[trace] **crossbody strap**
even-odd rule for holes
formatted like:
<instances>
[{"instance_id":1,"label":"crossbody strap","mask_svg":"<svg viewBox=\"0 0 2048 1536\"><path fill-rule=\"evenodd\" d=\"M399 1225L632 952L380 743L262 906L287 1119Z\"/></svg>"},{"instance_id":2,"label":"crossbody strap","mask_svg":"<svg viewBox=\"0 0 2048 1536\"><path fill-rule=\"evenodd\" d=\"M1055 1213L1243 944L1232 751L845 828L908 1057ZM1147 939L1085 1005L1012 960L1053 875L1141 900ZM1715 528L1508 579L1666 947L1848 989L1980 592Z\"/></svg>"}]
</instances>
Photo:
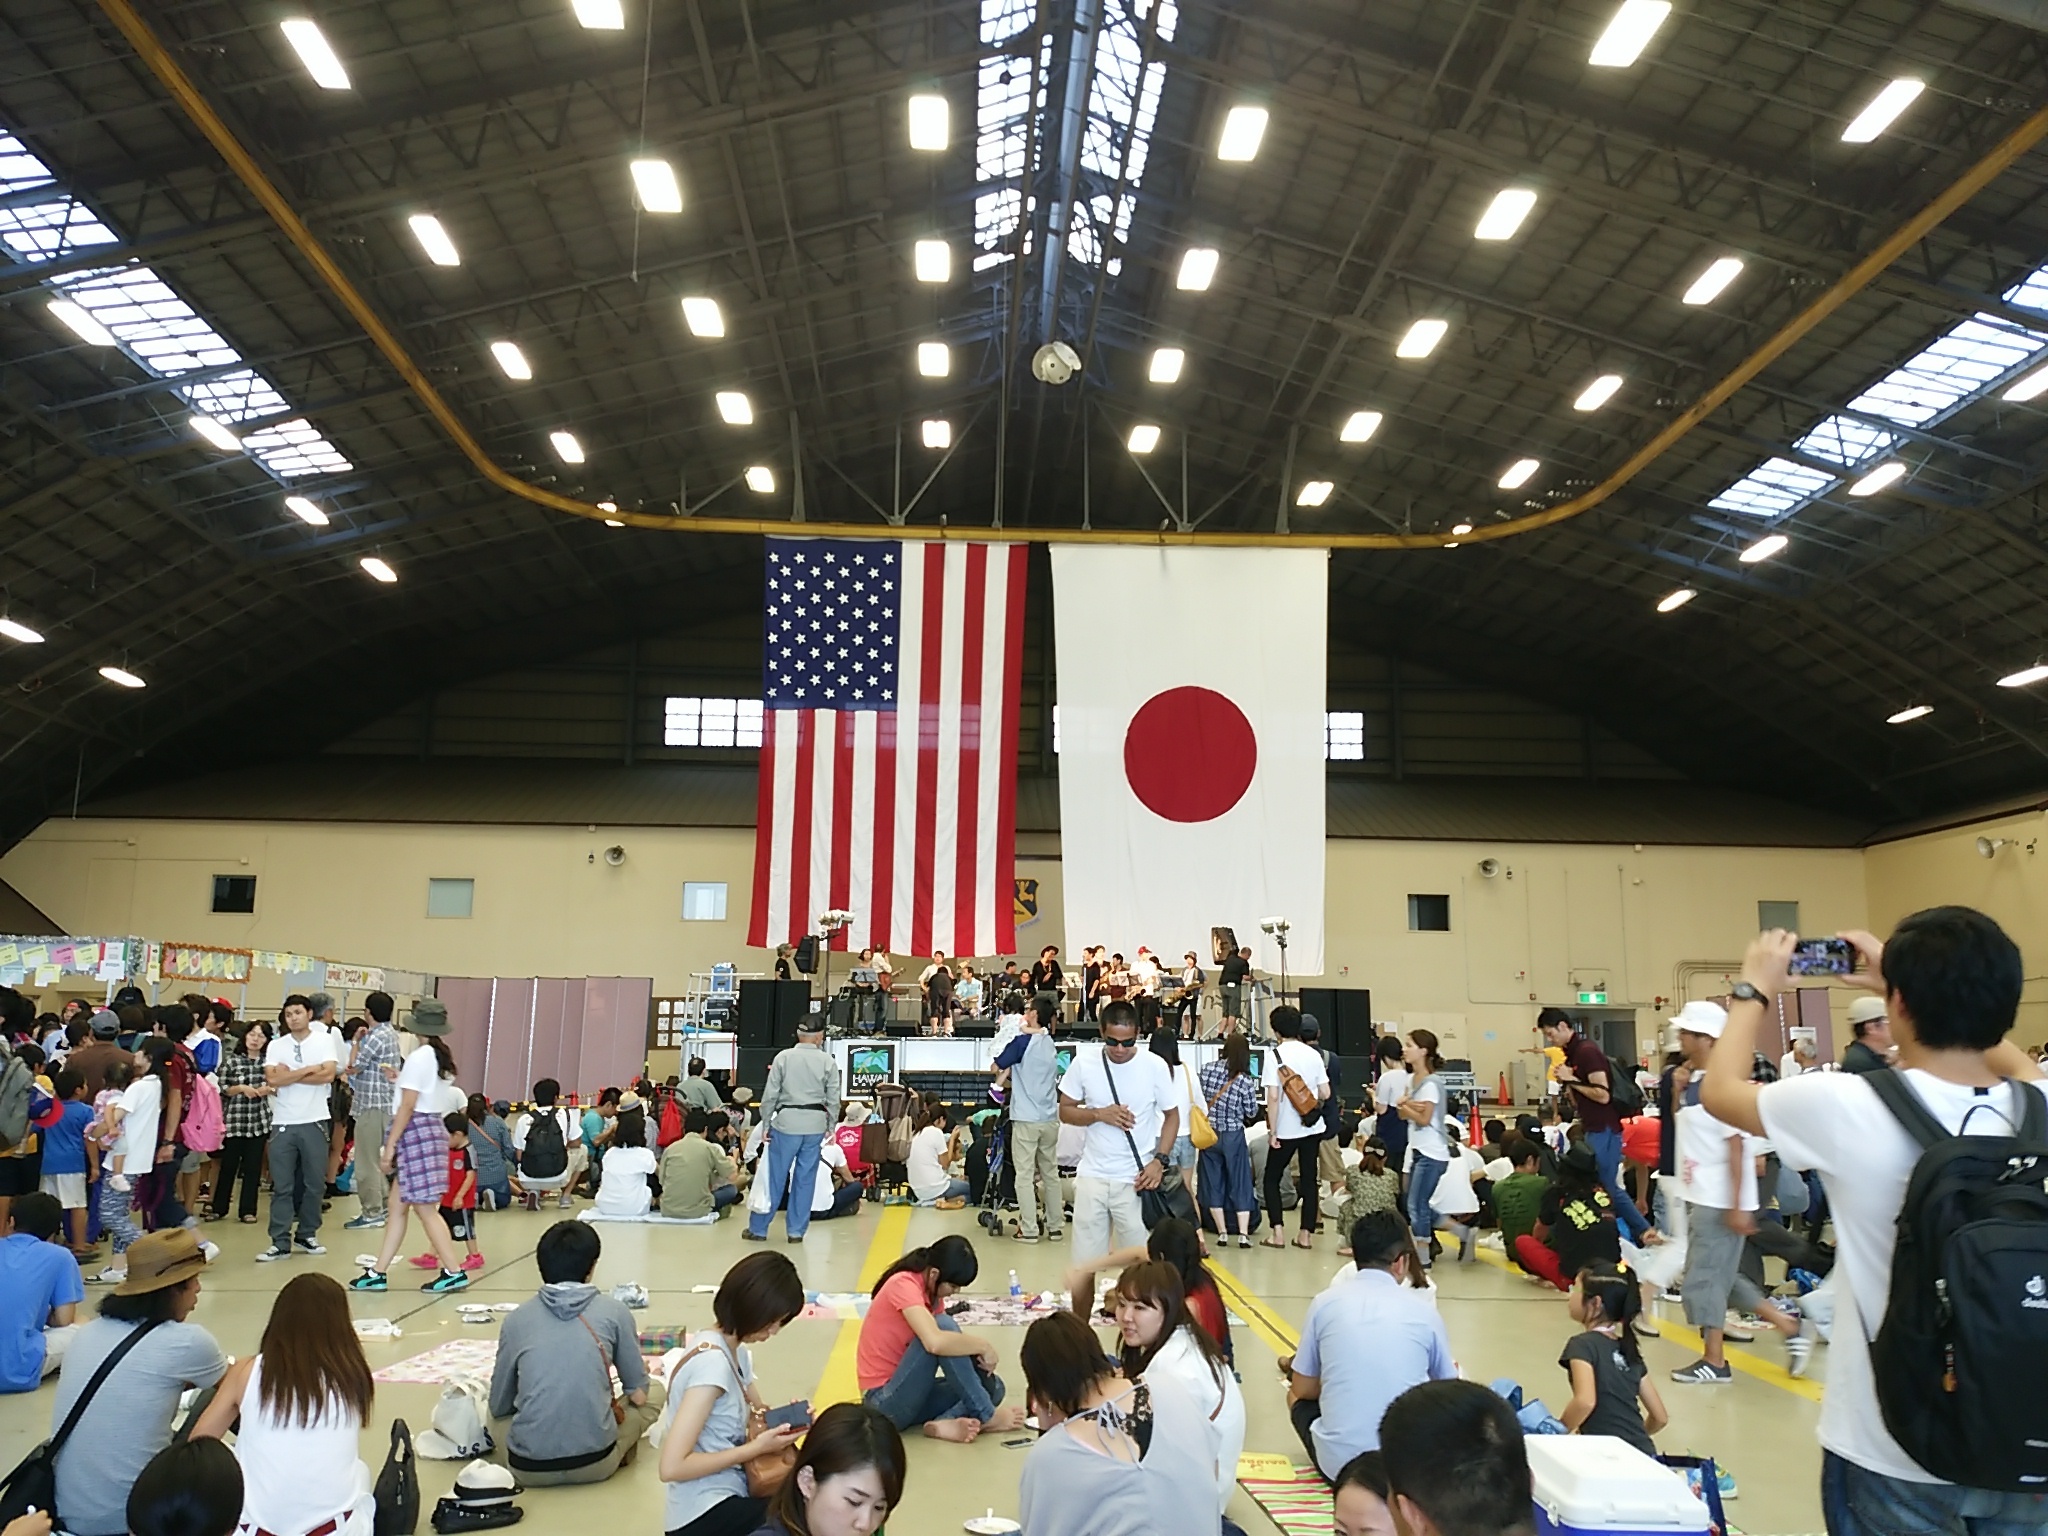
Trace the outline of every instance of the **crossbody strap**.
<instances>
[{"instance_id":1,"label":"crossbody strap","mask_svg":"<svg viewBox=\"0 0 2048 1536\"><path fill-rule=\"evenodd\" d=\"M52 1456L61 1450L97 1393L117 1366L142 1340L165 1320L156 1318L137 1327L110 1352L97 1369L59 1428L47 1444Z\"/></svg>"},{"instance_id":2,"label":"crossbody strap","mask_svg":"<svg viewBox=\"0 0 2048 1536\"><path fill-rule=\"evenodd\" d=\"M1143 1173L1147 1160L1140 1153L1131 1130L1126 1128L1123 1133L1138 1166L1139 1174ZM1121 1105L1122 1101L1115 1087L1113 1075L1106 1053L1101 1058L1106 1079L1114 1103Z\"/></svg>"}]
</instances>

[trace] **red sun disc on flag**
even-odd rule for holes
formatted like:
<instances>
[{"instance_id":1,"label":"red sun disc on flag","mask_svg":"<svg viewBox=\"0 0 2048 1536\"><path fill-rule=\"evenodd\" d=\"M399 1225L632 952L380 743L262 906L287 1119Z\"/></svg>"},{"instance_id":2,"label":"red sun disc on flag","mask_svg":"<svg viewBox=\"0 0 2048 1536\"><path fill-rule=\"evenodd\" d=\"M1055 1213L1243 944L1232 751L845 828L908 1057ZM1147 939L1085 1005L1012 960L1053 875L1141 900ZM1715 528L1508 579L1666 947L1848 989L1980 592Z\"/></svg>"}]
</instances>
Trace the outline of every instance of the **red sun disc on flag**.
<instances>
[{"instance_id":1,"label":"red sun disc on flag","mask_svg":"<svg viewBox=\"0 0 2048 1536\"><path fill-rule=\"evenodd\" d=\"M1212 820L1233 809L1250 785L1257 763L1257 738L1245 714L1225 696L1207 688L1186 686L1155 694L1135 713L1125 733L1124 756L1126 779L1141 802L1161 818L1185 824Z\"/></svg>"}]
</instances>

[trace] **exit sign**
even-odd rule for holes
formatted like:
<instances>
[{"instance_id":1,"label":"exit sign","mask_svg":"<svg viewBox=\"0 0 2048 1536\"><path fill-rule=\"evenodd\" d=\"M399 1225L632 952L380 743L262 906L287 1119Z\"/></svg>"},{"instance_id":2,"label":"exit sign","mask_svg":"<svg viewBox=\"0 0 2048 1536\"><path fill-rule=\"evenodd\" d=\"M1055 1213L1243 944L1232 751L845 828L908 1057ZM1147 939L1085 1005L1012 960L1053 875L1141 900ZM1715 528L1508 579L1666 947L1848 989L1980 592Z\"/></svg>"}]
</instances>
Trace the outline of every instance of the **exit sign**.
<instances>
[{"instance_id":1,"label":"exit sign","mask_svg":"<svg viewBox=\"0 0 2048 1536\"><path fill-rule=\"evenodd\" d=\"M1607 1002L1607 994L1605 990L1589 991L1578 991L1577 998L1579 1005L1604 1006Z\"/></svg>"}]
</instances>

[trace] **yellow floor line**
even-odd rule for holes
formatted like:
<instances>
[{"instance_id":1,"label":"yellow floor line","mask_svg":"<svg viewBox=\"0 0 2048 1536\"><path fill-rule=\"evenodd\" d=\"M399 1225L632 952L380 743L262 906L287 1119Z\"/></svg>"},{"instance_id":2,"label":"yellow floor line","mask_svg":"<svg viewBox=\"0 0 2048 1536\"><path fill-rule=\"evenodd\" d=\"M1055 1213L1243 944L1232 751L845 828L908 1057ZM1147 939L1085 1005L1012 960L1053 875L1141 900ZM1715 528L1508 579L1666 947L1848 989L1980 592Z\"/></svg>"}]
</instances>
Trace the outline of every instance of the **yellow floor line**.
<instances>
[{"instance_id":1,"label":"yellow floor line","mask_svg":"<svg viewBox=\"0 0 2048 1536\"><path fill-rule=\"evenodd\" d=\"M1785 1368L1767 1359L1754 1358L1742 1353L1743 1346L1735 1345L1723 1352L1733 1370L1815 1402L1823 1399L1823 1384L1801 1378L1793 1378ZM1669 1343L1695 1353L1703 1352L1703 1341L1698 1332L1683 1324L1659 1317L1657 1321L1661 1337ZM1519 1277L1527 1273L1502 1254L1481 1243L1476 1249L1477 1259Z\"/></svg>"},{"instance_id":2,"label":"yellow floor line","mask_svg":"<svg viewBox=\"0 0 2048 1536\"><path fill-rule=\"evenodd\" d=\"M1291 1355L1298 1347L1299 1339L1294 1330L1240 1279L1212 1257L1205 1262L1230 1308L1242 1317L1256 1335L1280 1356Z\"/></svg>"},{"instance_id":3,"label":"yellow floor line","mask_svg":"<svg viewBox=\"0 0 2048 1536\"><path fill-rule=\"evenodd\" d=\"M858 1319L843 1322L811 1401L814 1413L834 1403L858 1401L860 1397L856 1368L856 1359L861 1323ZM857 1288L862 1294L870 1291L885 1270L903 1255L911 1214L910 1206L889 1206L882 1209L859 1275Z\"/></svg>"}]
</instances>

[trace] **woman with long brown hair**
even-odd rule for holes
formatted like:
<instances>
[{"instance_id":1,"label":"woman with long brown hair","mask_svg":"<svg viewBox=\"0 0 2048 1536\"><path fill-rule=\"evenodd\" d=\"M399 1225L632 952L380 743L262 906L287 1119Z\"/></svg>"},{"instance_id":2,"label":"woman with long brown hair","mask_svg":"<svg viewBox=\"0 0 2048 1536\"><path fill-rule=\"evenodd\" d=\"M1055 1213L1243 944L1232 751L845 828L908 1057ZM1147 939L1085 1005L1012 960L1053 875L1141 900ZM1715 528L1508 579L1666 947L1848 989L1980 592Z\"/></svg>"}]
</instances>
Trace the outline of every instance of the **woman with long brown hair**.
<instances>
[{"instance_id":1,"label":"woman with long brown hair","mask_svg":"<svg viewBox=\"0 0 2048 1536\"><path fill-rule=\"evenodd\" d=\"M372 1375L352 1326L346 1290L330 1276L306 1272L295 1277L279 1291L257 1353L232 1365L192 1430L193 1437L220 1437L232 1430L245 1481L241 1531L298 1536L327 1526L342 1536L368 1536L375 1514L369 1473L359 1456L359 1438L373 1408Z\"/></svg>"},{"instance_id":2,"label":"woman with long brown hair","mask_svg":"<svg viewBox=\"0 0 2048 1536\"><path fill-rule=\"evenodd\" d=\"M1125 1268L1110 1299L1122 1340L1121 1363L1126 1380L1143 1380L1158 1392L1177 1393L1195 1405L1207 1419L1213 1480L1217 1486L1219 1515L1235 1487L1237 1465L1245 1437L1245 1405L1235 1377L1215 1340L1194 1320L1186 1305L1181 1271L1171 1262L1150 1261Z\"/></svg>"},{"instance_id":3,"label":"woman with long brown hair","mask_svg":"<svg viewBox=\"0 0 2048 1536\"><path fill-rule=\"evenodd\" d=\"M767 1519L754 1536L873 1536L903 1497L906 1453L899 1433L885 1414L861 1404L839 1403L826 1408L807 1431L793 1471L769 1501Z\"/></svg>"}]
</instances>

